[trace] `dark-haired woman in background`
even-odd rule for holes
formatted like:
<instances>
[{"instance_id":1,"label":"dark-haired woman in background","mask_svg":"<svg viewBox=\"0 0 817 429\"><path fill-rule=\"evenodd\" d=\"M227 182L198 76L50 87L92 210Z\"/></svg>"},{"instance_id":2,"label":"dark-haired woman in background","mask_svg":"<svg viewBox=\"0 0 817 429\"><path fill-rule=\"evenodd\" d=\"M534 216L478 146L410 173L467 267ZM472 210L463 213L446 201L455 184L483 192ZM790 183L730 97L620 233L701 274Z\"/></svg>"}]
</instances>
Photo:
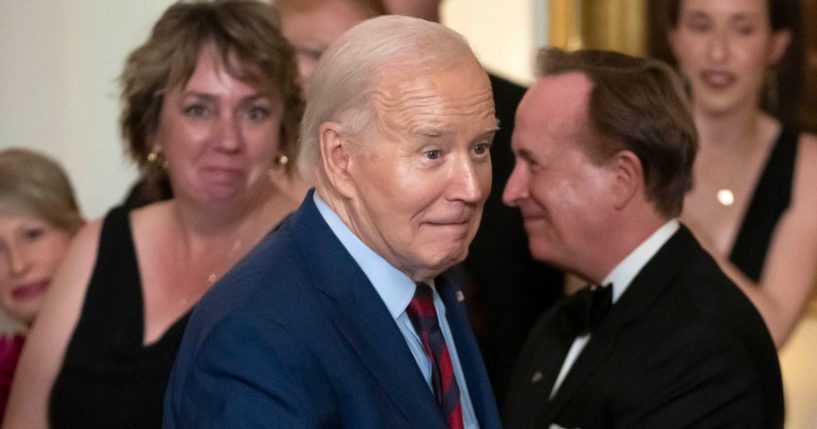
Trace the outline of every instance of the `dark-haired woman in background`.
<instances>
[{"instance_id":1,"label":"dark-haired woman in background","mask_svg":"<svg viewBox=\"0 0 817 429\"><path fill-rule=\"evenodd\" d=\"M683 219L754 303L763 317L777 346L784 344L800 317L817 276L817 216L817 136L782 127L781 122L763 111L760 106L766 76L786 52L793 35L787 21L787 0L670 0L670 45L691 91L693 114L700 137L700 148L694 171L694 188L685 200Z\"/></svg>"},{"instance_id":2,"label":"dark-haired woman in background","mask_svg":"<svg viewBox=\"0 0 817 429\"><path fill-rule=\"evenodd\" d=\"M145 173L168 175L174 198L129 211L123 207L113 209L105 218L88 224L77 236L24 349L3 427L12 428L78 427L89 428L160 427L164 391L190 311L200 297L286 215L300 203L272 185L272 176L288 176L294 161L297 128L302 110L293 50L280 34L276 12L269 5L251 0L176 2L157 22L148 41L129 55L122 77L123 99L122 129L129 152Z\"/></svg>"}]
</instances>

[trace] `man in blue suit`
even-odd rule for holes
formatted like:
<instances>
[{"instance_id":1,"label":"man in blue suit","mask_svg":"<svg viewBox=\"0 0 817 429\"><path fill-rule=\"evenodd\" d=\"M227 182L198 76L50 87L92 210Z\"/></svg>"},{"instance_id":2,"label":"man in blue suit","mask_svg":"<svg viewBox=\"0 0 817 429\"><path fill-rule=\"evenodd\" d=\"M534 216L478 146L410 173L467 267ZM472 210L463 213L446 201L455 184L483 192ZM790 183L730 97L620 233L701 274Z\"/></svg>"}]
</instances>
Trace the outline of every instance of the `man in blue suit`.
<instances>
[{"instance_id":1,"label":"man in blue suit","mask_svg":"<svg viewBox=\"0 0 817 429\"><path fill-rule=\"evenodd\" d=\"M303 171L312 173L317 188L309 192L302 206L269 235L201 300L191 317L166 394L164 424L166 428L244 427L453 428L500 427L498 413L481 358L467 319L457 277L449 268L462 261L475 234L491 184L490 145L497 127L489 79L461 35L438 24L399 15L373 19L351 29L324 54L312 79L301 133L302 145L298 161Z\"/></svg>"}]
</instances>

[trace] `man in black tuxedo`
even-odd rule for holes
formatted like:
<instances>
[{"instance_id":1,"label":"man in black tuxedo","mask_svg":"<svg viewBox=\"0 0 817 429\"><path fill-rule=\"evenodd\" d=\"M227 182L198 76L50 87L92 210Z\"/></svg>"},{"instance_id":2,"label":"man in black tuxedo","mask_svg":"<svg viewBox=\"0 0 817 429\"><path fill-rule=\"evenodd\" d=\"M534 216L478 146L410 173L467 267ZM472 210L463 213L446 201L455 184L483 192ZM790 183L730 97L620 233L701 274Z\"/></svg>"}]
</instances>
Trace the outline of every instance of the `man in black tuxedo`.
<instances>
[{"instance_id":1,"label":"man in black tuxedo","mask_svg":"<svg viewBox=\"0 0 817 429\"><path fill-rule=\"evenodd\" d=\"M544 314L532 330L515 368L504 412L508 428L663 428L700 427L781 428L784 420L780 371L774 346L758 312L678 220L685 192L691 187L691 170L697 147L697 135L678 80L664 63L603 51L566 52L551 48L540 54L541 78L524 96L518 111L512 146L517 162L503 194L507 204L520 207L534 258L552 263L598 286L587 286Z\"/></svg>"}]
</instances>

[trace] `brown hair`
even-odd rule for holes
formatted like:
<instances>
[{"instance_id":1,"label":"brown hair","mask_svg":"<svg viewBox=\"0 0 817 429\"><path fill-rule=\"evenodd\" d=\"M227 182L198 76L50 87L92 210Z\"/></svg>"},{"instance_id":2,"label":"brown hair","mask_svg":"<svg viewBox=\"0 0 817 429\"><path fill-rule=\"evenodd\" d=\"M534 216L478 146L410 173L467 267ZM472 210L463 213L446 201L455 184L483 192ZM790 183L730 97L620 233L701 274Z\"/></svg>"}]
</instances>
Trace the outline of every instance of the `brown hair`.
<instances>
[{"instance_id":1,"label":"brown hair","mask_svg":"<svg viewBox=\"0 0 817 429\"><path fill-rule=\"evenodd\" d=\"M584 73L593 84L588 103L588 116L592 133L599 138L589 138L586 149L589 155L596 160L606 159L622 150L628 150L637 155L643 167L646 195L660 213L672 217L677 216L682 210L684 195L692 187L692 166L697 150L697 133L680 80L668 64L652 59L638 58L610 51L588 50L567 53L554 47L539 52L539 71L543 76L574 72Z\"/></svg>"},{"instance_id":2,"label":"brown hair","mask_svg":"<svg viewBox=\"0 0 817 429\"><path fill-rule=\"evenodd\" d=\"M283 110L279 152L294 161L297 154L297 135L303 107L297 82L297 71L293 49L281 34L278 14L273 7L255 0L199 0L187 2L180 1L168 8L154 26L148 40L129 55L121 78L123 110L121 117L121 129L128 153L144 174L156 174L158 169L150 168L151 137L157 128L164 92L177 85L185 85L194 71L200 51L205 45L212 44L229 74L241 80L258 84L270 94L282 100ZM289 162L286 167L290 171L295 162Z\"/></svg>"},{"instance_id":3,"label":"brown hair","mask_svg":"<svg viewBox=\"0 0 817 429\"><path fill-rule=\"evenodd\" d=\"M36 152L19 148L0 151L0 212L18 214L35 217L44 221L56 228L67 231L73 235L83 223L70 181L60 165L48 157Z\"/></svg>"},{"instance_id":4,"label":"brown hair","mask_svg":"<svg viewBox=\"0 0 817 429\"><path fill-rule=\"evenodd\" d=\"M285 10L294 10L292 11L307 10L334 1L343 1L363 12L367 17L373 17L387 14L384 4L381 0L276 0L274 3L275 7L283 14Z\"/></svg>"}]
</instances>

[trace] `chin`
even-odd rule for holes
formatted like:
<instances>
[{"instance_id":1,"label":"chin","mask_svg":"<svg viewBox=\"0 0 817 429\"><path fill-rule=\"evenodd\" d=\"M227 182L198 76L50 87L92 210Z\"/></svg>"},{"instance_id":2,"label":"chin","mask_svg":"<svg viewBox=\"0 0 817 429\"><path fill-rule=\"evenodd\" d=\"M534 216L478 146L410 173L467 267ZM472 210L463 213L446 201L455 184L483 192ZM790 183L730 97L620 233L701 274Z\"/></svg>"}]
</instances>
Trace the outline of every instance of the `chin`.
<instances>
[{"instance_id":1,"label":"chin","mask_svg":"<svg viewBox=\"0 0 817 429\"><path fill-rule=\"evenodd\" d=\"M467 246L465 249L460 248L444 254L435 255L426 259L428 267L433 267L432 271L442 272L453 266L458 264L464 261L468 254Z\"/></svg>"}]
</instances>

